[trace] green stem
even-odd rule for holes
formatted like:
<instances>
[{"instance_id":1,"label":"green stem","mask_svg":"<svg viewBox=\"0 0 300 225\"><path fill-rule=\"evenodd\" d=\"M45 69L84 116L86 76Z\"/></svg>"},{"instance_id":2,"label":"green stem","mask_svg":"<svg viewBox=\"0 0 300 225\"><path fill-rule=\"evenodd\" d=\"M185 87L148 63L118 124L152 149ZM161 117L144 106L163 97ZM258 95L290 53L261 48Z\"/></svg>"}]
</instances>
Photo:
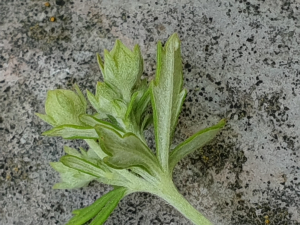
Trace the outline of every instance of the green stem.
<instances>
[{"instance_id":1,"label":"green stem","mask_svg":"<svg viewBox=\"0 0 300 225\"><path fill-rule=\"evenodd\" d=\"M189 203L177 190L174 186L173 190L169 190L169 192L164 194L160 196L162 198L175 208L188 219L196 225L212 225L212 223L206 218Z\"/></svg>"},{"instance_id":2,"label":"green stem","mask_svg":"<svg viewBox=\"0 0 300 225\"><path fill-rule=\"evenodd\" d=\"M176 209L184 216L196 225L212 225L212 223L199 212L179 193L172 180L166 178L167 182L163 182L163 184L156 188L152 186L152 188L147 190L147 192L154 194L158 196L163 199L171 205ZM150 184L149 187L151 186Z\"/></svg>"}]
</instances>

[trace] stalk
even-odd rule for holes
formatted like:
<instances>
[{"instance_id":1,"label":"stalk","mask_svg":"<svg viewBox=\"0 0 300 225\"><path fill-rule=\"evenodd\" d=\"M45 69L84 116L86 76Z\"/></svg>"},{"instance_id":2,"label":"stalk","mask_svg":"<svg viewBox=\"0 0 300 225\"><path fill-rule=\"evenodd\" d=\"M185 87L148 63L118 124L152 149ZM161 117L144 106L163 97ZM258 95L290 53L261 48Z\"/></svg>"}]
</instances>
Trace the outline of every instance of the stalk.
<instances>
[{"instance_id":1,"label":"stalk","mask_svg":"<svg viewBox=\"0 0 300 225\"><path fill-rule=\"evenodd\" d=\"M178 191L174 185L173 186L173 187L168 189L167 192L164 193L160 195L159 196L175 208L184 216L196 225L212 225L212 223L206 218L189 203Z\"/></svg>"},{"instance_id":2,"label":"stalk","mask_svg":"<svg viewBox=\"0 0 300 225\"><path fill-rule=\"evenodd\" d=\"M165 193L159 196L175 208L184 216L196 225L212 225L212 223L206 218L189 203L177 190L178 189L174 188L171 190L170 188L168 193Z\"/></svg>"},{"instance_id":3,"label":"stalk","mask_svg":"<svg viewBox=\"0 0 300 225\"><path fill-rule=\"evenodd\" d=\"M167 177L163 177L159 180L163 183L154 185L149 183L149 184L146 188L143 184L143 188L142 192L148 192L157 196L163 199L172 206L176 209L184 216L192 222L193 224L198 225L212 225L212 223L203 215L190 204L178 191L171 178Z\"/></svg>"}]
</instances>

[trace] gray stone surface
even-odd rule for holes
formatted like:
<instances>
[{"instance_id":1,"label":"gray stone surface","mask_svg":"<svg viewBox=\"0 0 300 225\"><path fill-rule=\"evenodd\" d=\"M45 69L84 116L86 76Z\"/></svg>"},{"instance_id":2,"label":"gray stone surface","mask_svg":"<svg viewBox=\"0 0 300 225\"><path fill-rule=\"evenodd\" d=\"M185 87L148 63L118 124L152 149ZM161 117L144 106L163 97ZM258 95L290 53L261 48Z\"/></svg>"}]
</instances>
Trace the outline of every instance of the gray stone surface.
<instances>
[{"instance_id":1,"label":"gray stone surface","mask_svg":"<svg viewBox=\"0 0 300 225\"><path fill-rule=\"evenodd\" d=\"M181 38L185 80L188 96L182 112L174 143L178 143L198 130L213 124L225 116L229 123L216 140L206 147L183 160L175 169L174 180L179 190L198 210L202 212L216 224L225 225L241 225L264 224L300 224L300 146L299 142L300 130L300 65L300 4L298 0L198 1L144 1L50 0L51 7L45 7L43 1L33 0L0 0L0 205L0 224L9 225L64 224L71 216L71 211L90 204L110 188L104 185L93 183L88 187L80 190L52 190L53 184L58 181L58 174L50 168L49 162L58 160L63 154L63 145L84 146L83 142L44 137L40 133L51 128L35 116L33 112L42 112L47 89L70 88L75 81L83 89L94 91L95 82L102 79L95 57L96 52L103 53L104 48L111 49L117 38L130 46L140 44L145 61L145 77L150 80L154 77L156 42L160 40L164 41L174 32L178 32ZM105 224L190 224L181 214L154 196L140 193L126 197ZM57 17L55 22L48 21L51 16Z\"/></svg>"}]
</instances>

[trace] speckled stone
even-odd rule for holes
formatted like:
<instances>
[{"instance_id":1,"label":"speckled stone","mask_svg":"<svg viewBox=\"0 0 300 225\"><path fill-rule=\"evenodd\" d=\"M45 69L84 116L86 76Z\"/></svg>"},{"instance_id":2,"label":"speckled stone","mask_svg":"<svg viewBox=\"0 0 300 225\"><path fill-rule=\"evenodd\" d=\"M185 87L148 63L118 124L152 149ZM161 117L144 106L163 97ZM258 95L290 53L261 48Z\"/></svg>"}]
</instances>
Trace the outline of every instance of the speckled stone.
<instances>
[{"instance_id":1,"label":"speckled stone","mask_svg":"<svg viewBox=\"0 0 300 225\"><path fill-rule=\"evenodd\" d=\"M50 0L50 7L46 7L44 1L34 0L0 0L0 206L0 225L49 225L66 223L71 216L72 210L88 205L111 188L94 182L89 187L77 190L53 190L51 186L59 180L58 174L50 168L49 162L58 160L63 154L63 145L86 146L80 141L65 141L59 138L42 137L41 133L50 127L36 117L33 112L42 112L47 89L70 88L75 81L83 89L94 91L95 82L102 79L95 57L96 52L103 53L104 48L111 49L117 38L130 46L140 44L145 61L145 78L152 79L155 73L155 63L156 41L164 41L175 31L181 37L185 82L188 93L173 143L178 143L200 129L215 124L220 118L228 118L228 125L213 142L180 162L174 172L174 182L182 194L200 211L218 225L261 225L265 224L288 225L300 224L300 143L300 4L298 0L216 0L182 1L168 0L163 1L67 0ZM137 193L123 199L106 224L146 225L161 224L183 225L190 224L181 214L158 198L145 193ZM153 143L153 136L147 131L149 142ZM55 17L55 22L50 22L50 17Z\"/></svg>"}]
</instances>

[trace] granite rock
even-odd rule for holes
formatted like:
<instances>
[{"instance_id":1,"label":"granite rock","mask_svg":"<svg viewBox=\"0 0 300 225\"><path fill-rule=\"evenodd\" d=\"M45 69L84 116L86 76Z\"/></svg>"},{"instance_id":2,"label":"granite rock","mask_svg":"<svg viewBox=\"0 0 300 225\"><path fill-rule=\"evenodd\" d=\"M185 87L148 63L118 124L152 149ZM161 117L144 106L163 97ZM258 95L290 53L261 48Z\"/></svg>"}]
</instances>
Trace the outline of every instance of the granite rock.
<instances>
[{"instance_id":1,"label":"granite rock","mask_svg":"<svg viewBox=\"0 0 300 225\"><path fill-rule=\"evenodd\" d=\"M45 2L37 0L1 0L0 5L0 184L0 224L14 225L49 224L65 224L71 216L71 211L88 205L112 188L101 184L93 183L88 187L77 190L53 190L51 186L59 180L57 173L49 166L49 162L58 160L63 154L63 145L86 146L80 141L66 141L59 138L42 137L41 133L50 127L36 117L35 112L45 112L43 108L47 90L59 88L70 89L75 81L82 90L88 89L94 92L96 81L103 80L95 58L96 51L103 55L104 48L110 49L118 38L128 46L140 45L145 61L144 77L149 80L155 76L156 42L160 40L165 41L174 32L178 33L182 41L182 53L184 68L184 85L188 92L173 143L178 143L200 129L215 124L220 118L228 118L228 125L212 143L181 161L174 170L174 181L179 190L192 204L215 224L226 225L279 224L293 225L300 224L300 90L300 3L296 0L242 0L214 1L206 0L192 1L186 0L178 1L170 0L154 1L78 0L50 1L50 6L46 7ZM148 194L138 193L124 198L105 224L191 224L182 215L161 200ZM153 143L151 132L147 132L148 141ZM49 21L51 17L55 18L54 22Z\"/></svg>"}]
</instances>

